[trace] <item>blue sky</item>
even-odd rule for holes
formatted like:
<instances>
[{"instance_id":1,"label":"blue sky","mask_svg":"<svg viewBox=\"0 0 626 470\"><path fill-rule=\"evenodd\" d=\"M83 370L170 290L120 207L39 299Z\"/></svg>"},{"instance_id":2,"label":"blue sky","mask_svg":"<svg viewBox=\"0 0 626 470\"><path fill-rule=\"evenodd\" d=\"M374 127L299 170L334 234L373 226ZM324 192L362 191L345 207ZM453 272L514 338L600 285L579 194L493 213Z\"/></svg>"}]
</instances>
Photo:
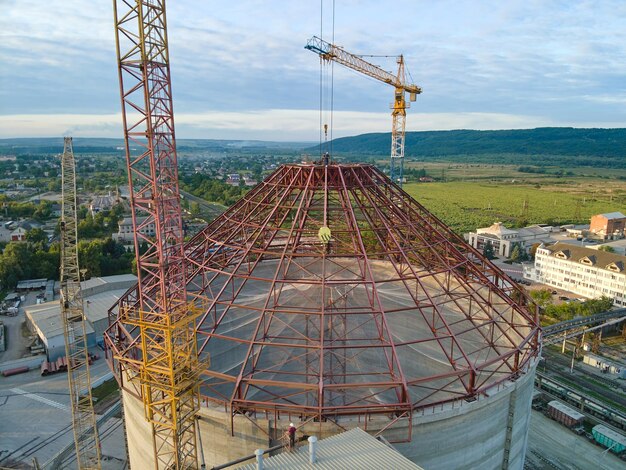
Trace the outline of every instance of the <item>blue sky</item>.
<instances>
[{"instance_id":1,"label":"blue sky","mask_svg":"<svg viewBox=\"0 0 626 470\"><path fill-rule=\"evenodd\" d=\"M404 54L412 79L425 90L408 112L407 130L532 128L541 126L626 127L626 1L613 1L393 1L336 0L334 42L357 54ZM319 134L319 59L303 47L310 36L320 34L320 1L247 0L213 1L169 0L168 7L170 51L177 133L179 138L291 140L317 141ZM121 130L111 1L0 0L0 138L71 135L85 137L121 137ZM391 87L335 65L333 137L370 132L390 132L389 104L392 99ZM330 41L332 1L324 1L324 37ZM394 59L368 59L388 70L395 69Z\"/></svg>"}]
</instances>

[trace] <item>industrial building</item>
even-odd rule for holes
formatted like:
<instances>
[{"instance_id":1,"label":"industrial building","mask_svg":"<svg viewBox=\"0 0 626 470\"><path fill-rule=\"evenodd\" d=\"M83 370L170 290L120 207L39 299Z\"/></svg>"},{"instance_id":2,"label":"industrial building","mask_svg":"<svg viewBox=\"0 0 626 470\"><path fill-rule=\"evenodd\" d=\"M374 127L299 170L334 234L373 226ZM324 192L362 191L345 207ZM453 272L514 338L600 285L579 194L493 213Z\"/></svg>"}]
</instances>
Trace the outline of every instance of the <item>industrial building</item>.
<instances>
[{"instance_id":1,"label":"industrial building","mask_svg":"<svg viewBox=\"0 0 626 470\"><path fill-rule=\"evenodd\" d=\"M137 282L137 277L130 274L113 276L92 278L86 281L81 282L84 310L86 318L87 342L89 347L94 347L98 344L102 344L104 332L108 326L108 311L125 292ZM65 345L63 325L59 300L52 300L43 303L24 307L27 322L30 328L39 338L45 349L48 361L54 361L61 356L65 355ZM42 285L46 285L45 279Z\"/></svg>"},{"instance_id":2,"label":"industrial building","mask_svg":"<svg viewBox=\"0 0 626 470\"><path fill-rule=\"evenodd\" d=\"M185 252L191 266L187 289L201 315L195 328L200 362L212 359L201 375L201 403L198 425L207 466L222 464L274 445L293 421L300 433L325 438L357 427L388 440L409 460L425 468L486 469L523 468L535 368L539 347L538 313L528 307L525 295L512 280L371 165L328 164L283 165L185 245ZM121 384L131 467L153 468L154 459L151 423L147 422L137 371L123 362L111 362ZM111 313L113 325L106 333L110 359L141 354L139 345L120 312L137 302L137 290L130 290Z\"/></svg>"},{"instance_id":3,"label":"industrial building","mask_svg":"<svg viewBox=\"0 0 626 470\"><path fill-rule=\"evenodd\" d=\"M615 305L621 306L626 305L626 256L595 249L560 242L550 245L541 245L536 251L534 264L524 265L524 278L562 289L590 298L605 296L612 298Z\"/></svg>"},{"instance_id":4,"label":"industrial building","mask_svg":"<svg viewBox=\"0 0 626 470\"><path fill-rule=\"evenodd\" d=\"M46 355L48 361L52 362L66 355L64 333L64 328L60 312L60 308L58 300L25 307L25 311L26 321L31 331L36 334L43 345ZM91 322L86 322L85 326L88 347L94 347L97 345L93 327Z\"/></svg>"},{"instance_id":5,"label":"industrial building","mask_svg":"<svg viewBox=\"0 0 626 470\"><path fill-rule=\"evenodd\" d=\"M550 241L552 226L547 226L535 225L515 230L506 228L501 222L496 222L489 227L483 228L478 228L475 232L471 232L464 235L465 238L472 247L482 251L487 243L491 243L495 255L509 258L515 245L519 245L521 249L528 252L533 244L546 242Z\"/></svg>"},{"instance_id":6,"label":"industrial building","mask_svg":"<svg viewBox=\"0 0 626 470\"><path fill-rule=\"evenodd\" d=\"M612 212L610 213L600 214L592 216L589 229L591 233L604 239L608 239L612 240L624 238L626 225L626 216L620 212Z\"/></svg>"}]
</instances>

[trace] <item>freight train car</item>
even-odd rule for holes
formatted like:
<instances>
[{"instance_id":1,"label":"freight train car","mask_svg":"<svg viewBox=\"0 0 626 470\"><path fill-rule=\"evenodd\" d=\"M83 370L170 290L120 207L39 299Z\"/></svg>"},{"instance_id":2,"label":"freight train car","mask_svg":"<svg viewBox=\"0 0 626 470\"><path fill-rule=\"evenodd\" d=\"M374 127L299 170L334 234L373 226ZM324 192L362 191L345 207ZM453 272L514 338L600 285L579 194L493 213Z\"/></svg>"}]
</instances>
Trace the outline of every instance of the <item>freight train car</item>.
<instances>
[{"instance_id":1,"label":"freight train car","mask_svg":"<svg viewBox=\"0 0 626 470\"><path fill-rule=\"evenodd\" d=\"M626 437L607 427L602 425L597 425L592 428L592 434L595 441L608 449L618 455L623 454L626 449Z\"/></svg>"}]
</instances>

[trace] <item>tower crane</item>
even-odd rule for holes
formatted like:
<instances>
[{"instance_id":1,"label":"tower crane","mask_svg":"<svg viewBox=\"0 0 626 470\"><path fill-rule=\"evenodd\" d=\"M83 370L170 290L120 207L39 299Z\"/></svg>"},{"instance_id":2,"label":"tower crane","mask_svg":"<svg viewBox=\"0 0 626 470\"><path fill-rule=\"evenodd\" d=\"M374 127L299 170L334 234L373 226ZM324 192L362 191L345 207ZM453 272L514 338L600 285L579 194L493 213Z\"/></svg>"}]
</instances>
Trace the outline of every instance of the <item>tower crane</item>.
<instances>
[{"instance_id":1,"label":"tower crane","mask_svg":"<svg viewBox=\"0 0 626 470\"><path fill-rule=\"evenodd\" d=\"M347 51L316 36L315 36L308 40L305 48L318 54L323 61L332 61L388 84L394 87L394 101L391 105L392 113L392 134L390 164L390 178L402 185L405 142L406 110L410 105L405 99L405 93L409 93L409 98L411 102L415 101L417 95L422 93L421 87L407 83L406 79L404 59L402 55L397 57L398 71L396 75L386 71L362 58Z\"/></svg>"},{"instance_id":2,"label":"tower crane","mask_svg":"<svg viewBox=\"0 0 626 470\"><path fill-rule=\"evenodd\" d=\"M60 304L64 333L73 428L78 469L101 469L101 464L99 439L92 398L88 347L78 259L77 230L77 203L75 162L71 137L64 137L64 151L61 157L62 179L62 215L60 225L61 242L60 247L61 258L60 273Z\"/></svg>"},{"instance_id":3,"label":"tower crane","mask_svg":"<svg viewBox=\"0 0 626 470\"><path fill-rule=\"evenodd\" d=\"M188 300L184 243L178 176L165 0L113 0L117 58L124 134L138 279L136 301L120 306L119 319L134 329L135 339L141 344L139 357L116 356L122 366L124 376L138 387L144 406L145 415L152 428L154 463L155 469L198 469L196 415L199 408L199 375L200 371L194 327L198 315Z\"/></svg>"}]
</instances>

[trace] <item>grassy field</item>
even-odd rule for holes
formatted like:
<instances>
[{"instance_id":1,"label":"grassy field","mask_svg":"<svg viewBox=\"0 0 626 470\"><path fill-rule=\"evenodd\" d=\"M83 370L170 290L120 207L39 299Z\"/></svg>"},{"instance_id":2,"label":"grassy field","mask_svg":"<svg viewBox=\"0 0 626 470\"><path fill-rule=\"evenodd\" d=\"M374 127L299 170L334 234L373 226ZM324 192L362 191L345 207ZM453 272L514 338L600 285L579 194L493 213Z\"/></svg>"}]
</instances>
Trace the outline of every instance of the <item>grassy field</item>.
<instances>
[{"instance_id":1,"label":"grassy field","mask_svg":"<svg viewBox=\"0 0 626 470\"><path fill-rule=\"evenodd\" d=\"M539 175L531 181L520 180L510 176L508 180L497 179L493 181L483 178L473 181L461 181L426 183L406 183L403 188L423 205L459 233L467 232L476 228L490 225L496 221L500 221L511 227L518 227L539 223L558 224L575 223L588 223L591 216L600 213L619 211L626 213L626 185L625 181L586 177L558 178Z\"/></svg>"}]
</instances>

